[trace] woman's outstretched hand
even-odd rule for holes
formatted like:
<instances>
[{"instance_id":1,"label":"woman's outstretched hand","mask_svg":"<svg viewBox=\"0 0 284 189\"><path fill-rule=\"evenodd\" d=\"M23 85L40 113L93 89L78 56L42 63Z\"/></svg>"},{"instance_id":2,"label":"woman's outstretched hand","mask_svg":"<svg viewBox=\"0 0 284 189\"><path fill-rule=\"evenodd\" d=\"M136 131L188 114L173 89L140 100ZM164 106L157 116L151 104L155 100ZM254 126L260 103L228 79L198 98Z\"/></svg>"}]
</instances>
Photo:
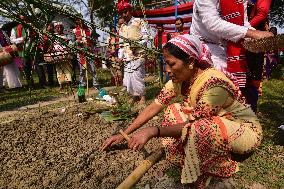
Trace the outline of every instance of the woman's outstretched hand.
<instances>
[{"instance_id":1,"label":"woman's outstretched hand","mask_svg":"<svg viewBox=\"0 0 284 189\"><path fill-rule=\"evenodd\" d=\"M119 135L114 135L105 140L105 141L102 146L101 149L101 151L105 150L110 147L117 144L121 143L124 139L122 135L118 134Z\"/></svg>"},{"instance_id":2,"label":"woman's outstretched hand","mask_svg":"<svg viewBox=\"0 0 284 189\"><path fill-rule=\"evenodd\" d=\"M150 127L142 129L134 134L133 135L130 140L128 144L128 146L130 149L137 150L141 150L148 141L152 138L156 136L157 136L158 130L158 128L154 127Z\"/></svg>"}]
</instances>

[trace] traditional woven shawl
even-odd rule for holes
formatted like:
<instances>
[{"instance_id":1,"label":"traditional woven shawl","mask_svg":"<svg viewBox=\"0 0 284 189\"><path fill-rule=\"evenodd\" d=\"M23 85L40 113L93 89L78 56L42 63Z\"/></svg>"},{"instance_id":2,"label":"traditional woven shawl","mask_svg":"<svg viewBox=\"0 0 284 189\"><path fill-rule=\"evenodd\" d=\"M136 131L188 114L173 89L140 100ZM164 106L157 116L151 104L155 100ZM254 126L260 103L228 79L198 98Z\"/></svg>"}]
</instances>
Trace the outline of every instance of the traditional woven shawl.
<instances>
[{"instance_id":1,"label":"traditional woven shawl","mask_svg":"<svg viewBox=\"0 0 284 189\"><path fill-rule=\"evenodd\" d=\"M22 24L19 24L14 28L16 33L16 38L26 37L26 33L24 28ZM18 50L21 57L24 56L23 53L23 48L24 50L23 43L22 45L18 45Z\"/></svg>"},{"instance_id":2,"label":"traditional woven shawl","mask_svg":"<svg viewBox=\"0 0 284 189\"><path fill-rule=\"evenodd\" d=\"M91 46L91 41L90 36L91 38L91 33L89 29L86 27L82 27L78 25L75 29L75 32L76 38L78 41L82 41L82 37L86 37L87 47L91 47L92 45ZM85 65L86 63L86 58L84 54L85 53L79 53L79 61L81 65ZM84 34L81 33L84 32Z\"/></svg>"},{"instance_id":3,"label":"traditional woven shawl","mask_svg":"<svg viewBox=\"0 0 284 189\"><path fill-rule=\"evenodd\" d=\"M239 85L240 88L245 87L246 81L247 63L246 61L245 50L242 45L240 41L236 43L232 42L233 41L228 41L227 44L227 71L231 73L237 78ZM244 25L244 9L243 0L235 0L231 1L225 0L220 0L221 16L222 14L223 19L231 23L242 26Z\"/></svg>"},{"instance_id":4,"label":"traditional woven shawl","mask_svg":"<svg viewBox=\"0 0 284 189\"><path fill-rule=\"evenodd\" d=\"M16 32L17 30L17 38L23 37L24 35L23 31L24 33L22 24L18 24L17 28Z\"/></svg>"}]
</instances>

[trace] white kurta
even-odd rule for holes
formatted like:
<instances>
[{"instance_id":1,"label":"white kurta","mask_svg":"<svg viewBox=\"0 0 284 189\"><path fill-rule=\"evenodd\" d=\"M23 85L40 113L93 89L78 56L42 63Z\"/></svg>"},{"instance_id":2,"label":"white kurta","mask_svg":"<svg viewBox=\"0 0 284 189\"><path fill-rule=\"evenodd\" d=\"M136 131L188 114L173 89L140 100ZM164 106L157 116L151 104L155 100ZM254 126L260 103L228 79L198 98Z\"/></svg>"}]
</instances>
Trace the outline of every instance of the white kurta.
<instances>
[{"instance_id":1,"label":"white kurta","mask_svg":"<svg viewBox=\"0 0 284 189\"><path fill-rule=\"evenodd\" d=\"M124 69L124 73L123 84L127 89L129 93L135 96L140 96L144 95L145 89L145 80L144 82L145 74L145 56L141 48L139 48L135 51L140 51L135 53L130 50L129 43L125 42L123 48L119 50L119 57L123 58L125 63ZM134 40L143 46L147 45L148 37L149 39L146 23L141 19L132 17L129 22L122 25L120 31L120 35L126 38Z\"/></svg>"},{"instance_id":2,"label":"white kurta","mask_svg":"<svg viewBox=\"0 0 284 189\"><path fill-rule=\"evenodd\" d=\"M4 74L3 72L5 79L6 77L5 81L7 84L9 89L10 88L17 88L22 87L22 84L20 80L20 72L15 62L13 60L13 62L3 67L5 68L3 68Z\"/></svg>"},{"instance_id":3,"label":"white kurta","mask_svg":"<svg viewBox=\"0 0 284 189\"><path fill-rule=\"evenodd\" d=\"M244 0L245 11L244 16L245 16L244 20L245 20L244 26L240 26L226 21L221 17L220 8L220 4L219 0L195 0L193 10L192 24L190 29L190 33L198 37L207 44L212 54L212 58L214 66L219 70L223 71L227 69L226 50L226 41L228 40L236 42L245 37L246 33L250 26L247 16L247 0Z\"/></svg>"}]
</instances>

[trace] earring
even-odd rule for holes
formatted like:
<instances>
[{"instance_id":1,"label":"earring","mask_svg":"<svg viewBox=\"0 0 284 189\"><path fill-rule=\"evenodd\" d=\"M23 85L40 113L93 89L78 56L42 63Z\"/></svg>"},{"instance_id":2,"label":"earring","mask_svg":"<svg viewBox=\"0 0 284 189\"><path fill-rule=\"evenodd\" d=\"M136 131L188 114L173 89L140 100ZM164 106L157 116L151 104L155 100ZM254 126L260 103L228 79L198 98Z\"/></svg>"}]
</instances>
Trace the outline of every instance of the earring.
<instances>
[{"instance_id":1,"label":"earring","mask_svg":"<svg viewBox=\"0 0 284 189\"><path fill-rule=\"evenodd\" d=\"M193 68L193 64L191 64L187 67L192 70Z\"/></svg>"}]
</instances>

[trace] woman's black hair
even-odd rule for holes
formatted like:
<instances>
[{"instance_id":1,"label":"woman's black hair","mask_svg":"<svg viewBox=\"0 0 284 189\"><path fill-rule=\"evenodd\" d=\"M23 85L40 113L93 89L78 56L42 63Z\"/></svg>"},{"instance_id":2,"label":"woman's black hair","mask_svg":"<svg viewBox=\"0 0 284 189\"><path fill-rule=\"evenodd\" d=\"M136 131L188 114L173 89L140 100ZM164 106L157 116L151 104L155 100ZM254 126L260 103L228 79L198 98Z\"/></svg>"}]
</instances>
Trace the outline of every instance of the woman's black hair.
<instances>
[{"instance_id":1,"label":"woman's black hair","mask_svg":"<svg viewBox=\"0 0 284 189\"><path fill-rule=\"evenodd\" d=\"M179 17L178 16L175 20L176 23L178 20L181 21L182 24L184 24L183 18Z\"/></svg>"},{"instance_id":2,"label":"woman's black hair","mask_svg":"<svg viewBox=\"0 0 284 189\"><path fill-rule=\"evenodd\" d=\"M185 52L175 45L171 43L166 43L164 47L162 48L165 50L166 50L172 55L176 58L182 60L183 62L187 64L188 62L189 64L189 58L190 58L188 54L185 53Z\"/></svg>"},{"instance_id":3,"label":"woman's black hair","mask_svg":"<svg viewBox=\"0 0 284 189\"><path fill-rule=\"evenodd\" d=\"M275 35L277 35L277 28L276 27L272 27L268 30L271 32Z\"/></svg>"}]
</instances>

